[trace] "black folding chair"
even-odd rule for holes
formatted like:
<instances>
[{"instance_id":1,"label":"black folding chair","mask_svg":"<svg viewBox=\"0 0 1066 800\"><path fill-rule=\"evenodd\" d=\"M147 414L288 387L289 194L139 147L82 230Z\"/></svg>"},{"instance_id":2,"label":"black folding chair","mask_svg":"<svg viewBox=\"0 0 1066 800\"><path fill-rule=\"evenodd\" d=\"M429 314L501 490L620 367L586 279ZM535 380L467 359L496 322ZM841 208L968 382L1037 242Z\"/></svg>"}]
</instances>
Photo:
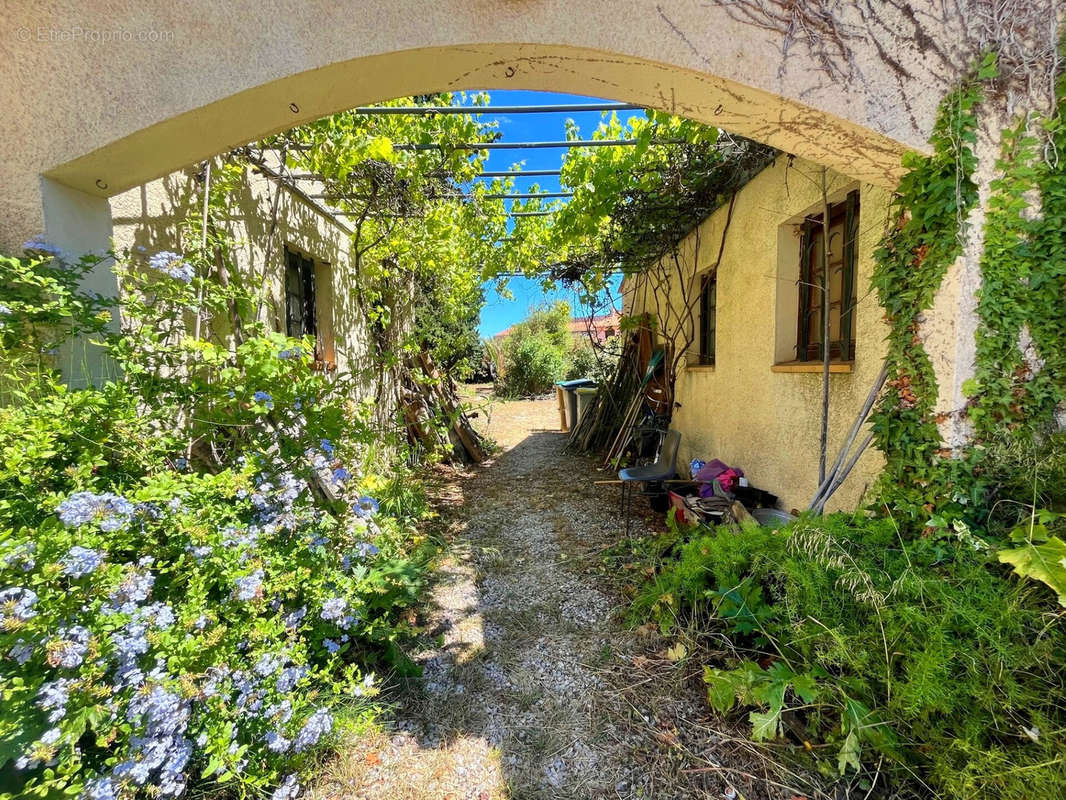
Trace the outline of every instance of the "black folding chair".
<instances>
[{"instance_id":1,"label":"black folding chair","mask_svg":"<svg viewBox=\"0 0 1066 800\"><path fill-rule=\"evenodd\" d=\"M619 475L622 489L621 510L625 518L626 526L626 538L630 536L630 529L632 497L636 483L660 483L676 476L676 462L681 436L680 432L671 430L665 434L658 458L653 464L632 467L620 470Z\"/></svg>"}]
</instances>

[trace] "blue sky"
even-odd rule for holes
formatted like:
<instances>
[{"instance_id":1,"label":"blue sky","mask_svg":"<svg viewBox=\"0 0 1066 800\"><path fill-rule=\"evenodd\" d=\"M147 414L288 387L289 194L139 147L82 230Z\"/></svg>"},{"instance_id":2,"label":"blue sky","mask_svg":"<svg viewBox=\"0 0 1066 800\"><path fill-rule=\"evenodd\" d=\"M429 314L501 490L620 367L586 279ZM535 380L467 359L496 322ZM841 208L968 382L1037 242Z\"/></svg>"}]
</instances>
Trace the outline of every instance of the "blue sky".
<instances>
[{"instance_id":1,"label":"blue sky","mask_svg":"<svg viewBox=\"0 0 1066 800\"><path fill-rule=\"evenodd\" d=\"M494 284L486 284L486 303L482 311L479 332L482 337L489 337L525 318L532 308L547 301L562 299L570 302L575 314L582 313L574 293L559 288L546 293L538 280L511 278L507 289L514 295L513 299L505 298L495 291ZM591 137L601 118L601 112L583 112L575 114L550 113L536 114L519 114L497 117L503 141L552 141L565 139L565 120L570 117L578 124L583 138ZM522 162L525 170L560 168L566 149L545 148L533 150L491 150L486 169L494 171L506 170L514 163ZM554 93L522 91L491 91L491 105L552 105L597 102L611 102L601 99ZM561 187L556 176L516 178L515 192L528 192L536 183L541 191L559 191ZM623 122L633 115L643 115L642 111L619 112L619 117ZM491 119L488 114L481 119Z\"/></svg>"}]
</instances>

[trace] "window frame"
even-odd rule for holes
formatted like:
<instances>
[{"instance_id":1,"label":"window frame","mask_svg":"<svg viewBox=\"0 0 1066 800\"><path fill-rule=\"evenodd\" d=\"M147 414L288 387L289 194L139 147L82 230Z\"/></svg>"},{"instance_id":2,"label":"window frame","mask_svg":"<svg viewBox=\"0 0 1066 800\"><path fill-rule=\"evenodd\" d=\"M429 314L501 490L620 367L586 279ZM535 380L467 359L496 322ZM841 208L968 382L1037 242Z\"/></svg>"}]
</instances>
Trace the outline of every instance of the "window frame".
<instances>
[{"instance_id":1,"label":"window frame","mask_svg":"<svg viewBox=\"0 0 1066 800\"><path fill-rule=\"evenodd\" d=\"M700 279L700 291L697 311L698 339L697 364L701 366L714 366L716 362L717 324L717 270L711 270L703 274ZM707 302L710 295L711 302ZM708 326L709 319L712 324Z\"/></svg>"},{"instance_id":2,"label":"window frame","mask_svg":"<svg viewBox=\"0 0 1066 800\"><path fill-rule=\"evenodd\" d=\"M285 251L283 292L285 305L285 334L296 339L312 335L318 345L318 327L315 284L315 260L301 251L287 244ZM295 271L297 291L291 291L290 276ZM294 311L294 306L299 308L298 327Z\"/></svg>"},{"instance_id":3,"label":"window frame","mask_svg":"<svg viewBox=\"0 0 1066 800\"><path fill-rule=\"evenodd\" d=\"M843 221L842 270L839 296L835 298L831 290L828 300L830 307L837 303L840 307L839 320L839 339L829 341L830 361L840 363L854 362L855 352L857 241L860 206L860 193L857 189L849 192L843 201L829 206L830 228L838 221ZM810 336L810 317L813 293L818 290L813 281L812 256L818 234L822 232L822 213L807 216L802 225L801 236L799 274L799 300L797 308L797 332L795 354L795 364L823 362L824 344Z\"/></svg>"}]
</instances>

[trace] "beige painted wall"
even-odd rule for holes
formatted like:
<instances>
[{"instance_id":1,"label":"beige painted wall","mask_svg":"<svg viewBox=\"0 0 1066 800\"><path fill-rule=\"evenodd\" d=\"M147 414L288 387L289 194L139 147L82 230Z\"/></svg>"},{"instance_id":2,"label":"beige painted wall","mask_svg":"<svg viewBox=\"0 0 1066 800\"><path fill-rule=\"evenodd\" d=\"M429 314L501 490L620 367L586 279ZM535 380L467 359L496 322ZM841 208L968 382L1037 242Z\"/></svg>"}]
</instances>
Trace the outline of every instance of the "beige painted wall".
<instances>
[{"instance_id":1,"label":"beige painted wall","mask_svg":"<svg viewBox=\"0 0 1066 800\"><path fill-rule=\"evenodd\" d=\"M263 282L269 299L264 310L265 321L274 331L285 331L284 283L284 253L286 244L315 258L319 332L332 330L338 371L359 375L360 397L372 396L380 374L370 354L370 341L365 317L357 308L354 292L354 276L350 261L350 240L348 231L312 204L283 187L278 195L278 184L247 168L243 180L231 196L227 217L220 222L236 242L234 255L243 279ZM180 250L180 224L190 210L202 204L201 185L193 179L193 170L182 170L110 198L116 251L128 249L145 257L163 250ZM271 245L272 204L278 196L277 224Z\"/></svg>"},{"instance_id":2,"label":"beige painted wall","mask_svg":"<svg viewBox=\"0 0 1066 800\"><path fill-rule=\"evenodd\" d=\"M937 0L915 0L903 9L885 5L871 22L860 8L844 4L834 11L843 30L855 31L841 51L812 52L803 38L748 22L728 4L685 0L543 0L532 2L482 0L310 0L295 5L287 0L185 0L61 0L9 3L0 18L0 95L6 102L0 125L3 157L0 161L0 245L13 246L47 226L50 237L62 236L62 220L43 219L41 175L93 196L107 197L245 142L356 105L416 93L463 89L546 89L625 100L696 118L855 174L890 183L899 173L900 154L908 148L924 148L937 103L968 61L960 54L965 19Z\"/></svg>"},{"instance_id":3,"label":"beige painted wall","mask_svg":"<svg viewBox=\"0 0 1066 800\"><path fill-rule=\"evenodd\" d=\"M793 358L788 347L795 342L799 245L796 222L805 213L818 213L821 207L820 168L804 160L782 157L759 174L738 193L718 272L716 364L712 367L683 367L678 377L673 427L682 433L681 465L694 458L717 458L744 469L752 484L779 495L783 508L805 508L817 487L822 377L820 364L811 367L817 372L787 373L773 371L775 363ZM889 191L830 172L827 178L831 203L855 188L861 190L857 271L856 355L850 372L830 376L831 400L829 450L830 465L880 369L887 330L870 286L874 249L886 229ZM681 243L685 269L706 270L716 259L727 211L723 206L699 227L699 255L694 258L694 234ZM866 487L874 482L883 462L879 452L870 449L827 507L831 510L856 508ZM624 286L628 310L638 312L651 307L646 290L631 280Z\"/></svg>"}]
</instances>

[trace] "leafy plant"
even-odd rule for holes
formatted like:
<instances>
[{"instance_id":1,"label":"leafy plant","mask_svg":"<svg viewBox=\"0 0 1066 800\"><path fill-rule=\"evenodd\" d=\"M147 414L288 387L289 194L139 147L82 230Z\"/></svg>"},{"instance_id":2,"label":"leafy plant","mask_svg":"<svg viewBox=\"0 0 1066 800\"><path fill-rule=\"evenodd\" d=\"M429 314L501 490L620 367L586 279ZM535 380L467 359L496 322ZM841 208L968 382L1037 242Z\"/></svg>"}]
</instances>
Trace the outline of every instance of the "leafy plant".
<instances>
[{"instance_id":1,"label":"leafy plant","mask_svg":"<svg viewBox=\"0 0 1066 800\"><path fill-rule=\"evenodd\" d=\"M1066 726L1066 634L1048 610L1047 595L1032 583L1013 581L999 565L982 532L951 525L952 533L906 541L890 518L836 515L805 519L777 531L760 528L674 528L672 533L634 545L634 551L653 554L657 568L633 601L634 622L655 621L666 634L682 634L692 657L699 657L694 645L707 642L704 676L711 706L722 714L743 708L754 741L779 741L794 747L773 751L812 761L828 778L857 773L869 777L875 765L891 788L902 789L919 779L941 796L963 798L1025 798L1036 792L1055 797L1066 788L1066 764L1061 757ZM1039 526L1058 522L1046 513L1014 535L1041 546Z\"/></svg>"},{"instance_id":2,"label":"leafy plant","mask_svg":"<svg viewBox=\"0 0 1066 800\"><path fill-rule=\"evenodd\" d=\"M1021 546L999 550L996 555L1000 561L1011 565L1018 575L1034 579L1044 583L1056 593L1059 604L1066 607L1066 542L1049 532L1046 525L1064 516L1045 510L1034 510L1029 522L1018 526L1010 532L1009 539Z\"/></svg>"},{"instance_id":3,"label":"leafy plant","mask_svg":"<svg viewBox=\"0 0 1066 800\"><path fill-rule=\"evenodd\" d=\"M417 600L423 584L425 542L409 526L425 509L425 500L370 447L381 438L364 407L350 402L352 376L328 376L314 369L310 343L268 331L249 313L235 330L230 310L255 308L257 295L237 285L225 287L206 277L217 248L226 259L225 237L213 234L207 251L124 254L116 260L125 291L117 306L121 329L108 324L101 299L76 288L81 274L107 264L97 257L71 263L40 241L28 257L0 259L3 295L1 382L14 402L0 406L0 761L6 773L2 797L81 796L95 800L184 794L188 786L217 787L242 797L272 791L275 800L292 800L301 773L341 727L374 715L375 671L410 668L400 646L409 627L403 612ZM58 380L41 342L61 347L74 335L89 333L121 371L121 380L74 390Z\"/></svg>"}]
</instances>

